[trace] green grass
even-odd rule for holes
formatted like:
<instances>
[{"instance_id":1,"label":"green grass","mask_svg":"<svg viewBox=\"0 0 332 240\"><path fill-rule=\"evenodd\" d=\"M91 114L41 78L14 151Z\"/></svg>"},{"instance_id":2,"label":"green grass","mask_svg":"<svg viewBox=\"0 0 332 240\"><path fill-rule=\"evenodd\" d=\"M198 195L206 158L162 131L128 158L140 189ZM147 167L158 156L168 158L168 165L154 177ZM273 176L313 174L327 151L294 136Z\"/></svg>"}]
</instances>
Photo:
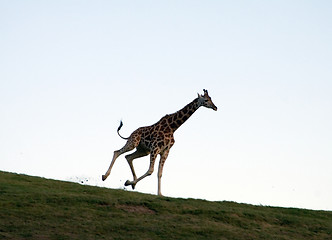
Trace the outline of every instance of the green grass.
<instances>
[{"instance_id":1,"label":"green grass","mask_svg":"<svg viewBox=\"0 0 332 240\"><path fill-rule=\"evenodd\" d=\"M303 209L256 206L231 202L212 202L201 200L160 197L152 195L82 185L74 183L51 180L23 175L0 172L0 239L141 239L280 239L332 239L332 212L307 210Z\"/></svg>"}]
</instances>

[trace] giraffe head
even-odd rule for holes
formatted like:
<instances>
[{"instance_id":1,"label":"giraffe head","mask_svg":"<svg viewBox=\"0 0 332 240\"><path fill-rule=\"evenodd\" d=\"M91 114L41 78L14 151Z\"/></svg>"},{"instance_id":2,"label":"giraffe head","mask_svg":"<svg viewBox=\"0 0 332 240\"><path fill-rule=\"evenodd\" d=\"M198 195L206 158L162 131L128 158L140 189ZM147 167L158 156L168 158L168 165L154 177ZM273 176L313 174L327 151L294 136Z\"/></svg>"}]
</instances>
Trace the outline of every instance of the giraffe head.
<instances>
[{"instance_id":1,"label":"giraffe head","mask_svg":"<svg viewBox=\"0 0 332 240\"><path fill-rule=\"evenodd\" d=\"M202 95L198 94L198 100L199 106L202 106L213 109L213 110L217 111L217 108L212 101L211 97L208 95L208 91L204 89L203 88L204 94L205 95Z\"/></svg>"}]
</instances>

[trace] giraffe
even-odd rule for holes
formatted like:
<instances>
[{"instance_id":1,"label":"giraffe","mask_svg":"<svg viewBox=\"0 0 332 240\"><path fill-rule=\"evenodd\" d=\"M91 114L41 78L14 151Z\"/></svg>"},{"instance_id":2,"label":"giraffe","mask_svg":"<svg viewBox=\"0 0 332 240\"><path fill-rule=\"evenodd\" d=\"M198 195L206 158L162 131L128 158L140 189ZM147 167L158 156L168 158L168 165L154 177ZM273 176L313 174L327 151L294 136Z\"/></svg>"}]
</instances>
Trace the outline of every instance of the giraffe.
<instances>
[{"instance_id":1,"label":"giraffe","mask_svg":"<svg viewBox=\"0 0 332 240\"><path fill-rule=\"evenodd\" d=\"M150 126L141 127L136 130L127 138L121 136L119 132L123 124L122 120L117 130L118 135L127 141L124 147L115 151L110 165L106 173L102 177L103 182L109 176L116 159L122 154L137 148L135 152L125 156L126 159L130 167L133 177L133 181L126 180L125 186L131 185L132 189L135 189L136 184L143 179L153 173L155 161L159 154L160 158L158 170L158 195L161 195L161 178L164 164L171 148L175 142L173 134L199 107L203 106L217 111L217 107L213 103L211 98L208 94L207 90L203 89L204 94L202 95L198 94L198 97L178 111L172 114L166 115L163 117L156 123ZM133 164L134 159L149 155L150 153L150 165L148 171L137 179Z\"/></svg>"}]
</instances>

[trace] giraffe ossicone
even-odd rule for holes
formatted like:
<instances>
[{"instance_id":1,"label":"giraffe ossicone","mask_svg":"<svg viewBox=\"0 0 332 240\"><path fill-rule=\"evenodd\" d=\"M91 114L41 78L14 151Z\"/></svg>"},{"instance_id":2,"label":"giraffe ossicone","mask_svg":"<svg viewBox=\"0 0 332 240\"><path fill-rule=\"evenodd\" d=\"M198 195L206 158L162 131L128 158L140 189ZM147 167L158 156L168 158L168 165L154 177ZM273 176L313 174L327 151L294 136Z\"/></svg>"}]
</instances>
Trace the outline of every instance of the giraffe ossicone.
<instances>
[{"instance_id":1,"label":"giraffe ossicone","mask_svg":"<svg viewBox=\"0 0 332 240\"><path fill-rule=\"evenodd\" d=\"M125 156L133 175L133 181L126 180L125 186L130 186L134 189L138 182L153 173L155 161L158 155L160 155L160 160L158 170L158 195L161 195L161 178L164 164L168 156L169 152L175 141L173 134L199 107L203 106L217 111L217 107L213 103L211 98L208 94L207 90L203 89L204 95L198 94L198 97L178 111L172 114L166 115L163 117L156 123L150 126L141 127L136 130L127 138L122 137L119 132L122 126L122 120L117 131L120 137L127 140L125 146L120 149L115 151L110 165L106 173L102 177L103 182L109 176L116 159L122 154L136 148L136 151L130 154ZM150 165L148 171L140 177L137 178L133 164L134 159L149 155L150 153Z\"/></svg>"}]
</instances>

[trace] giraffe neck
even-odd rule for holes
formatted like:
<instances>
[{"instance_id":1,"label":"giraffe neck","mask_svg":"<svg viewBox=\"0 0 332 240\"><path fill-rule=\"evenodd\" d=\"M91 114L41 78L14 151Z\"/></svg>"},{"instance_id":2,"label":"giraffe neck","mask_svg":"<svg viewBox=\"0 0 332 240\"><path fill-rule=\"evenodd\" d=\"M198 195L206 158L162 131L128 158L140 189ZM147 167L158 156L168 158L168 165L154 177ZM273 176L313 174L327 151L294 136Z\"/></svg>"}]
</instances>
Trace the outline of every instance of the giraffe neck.
<instances>
[{"instance_id":1,"label":"giraffe neck","mask_svg":"<svg viewBox=\"0 0 332 240\"><path fill-rule=\"evenodd\" d=\"M192 101L192 102L188 104L184 107L178 111L172 114L168 115L167 116L167 120L168 124L171 128L173 132L177 130L195 111L200 107L198 102L198 98L197 98Z\"/></svg>"}]
</instances>

